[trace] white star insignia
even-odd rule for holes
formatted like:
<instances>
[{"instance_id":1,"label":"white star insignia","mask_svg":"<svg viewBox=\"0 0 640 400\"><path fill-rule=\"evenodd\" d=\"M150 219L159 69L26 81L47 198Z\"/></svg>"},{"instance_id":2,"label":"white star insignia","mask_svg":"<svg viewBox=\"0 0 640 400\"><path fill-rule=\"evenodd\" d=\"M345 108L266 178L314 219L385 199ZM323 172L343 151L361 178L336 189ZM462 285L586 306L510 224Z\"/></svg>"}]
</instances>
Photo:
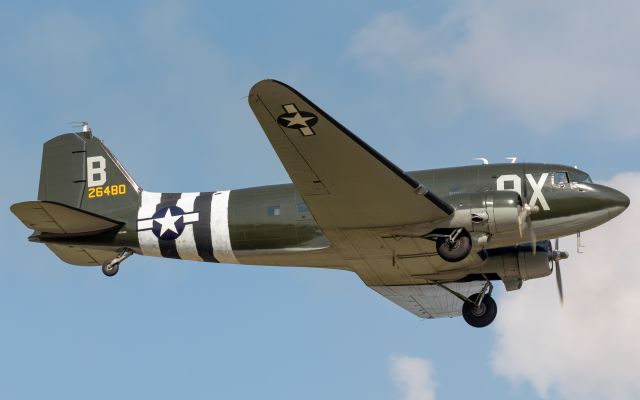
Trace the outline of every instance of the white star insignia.
<instances>
[{"instance_id":1,"label":"white star insignia","mask_svg":"<svg viewBox=\"0 0 640 400\"><path fill-rule=\"evenodd\" d=\"M299 113L301 112L296 112L294 116L292 117L281 117L284 119L288 121L289 121L289 123L287 127L291 127L297 125L301 125L304 127L308 127L307 121L314 119L314 117L304 117Z\"/></svg>"},{"instance_id":2,"label":"white star insignia","mask_svg":"<svg viewBox=\"0 0 640 400\"><path fill-rule=\"evenodd\" d=\"M161 228L159 236L161 236L168 230L172 231L177 234L178 231L174 223L183 216L181 215L175 216L171 214L171 210L168 208L164 217L154 219L154 221L161 224Z\"/></svg>"}]
</instances>

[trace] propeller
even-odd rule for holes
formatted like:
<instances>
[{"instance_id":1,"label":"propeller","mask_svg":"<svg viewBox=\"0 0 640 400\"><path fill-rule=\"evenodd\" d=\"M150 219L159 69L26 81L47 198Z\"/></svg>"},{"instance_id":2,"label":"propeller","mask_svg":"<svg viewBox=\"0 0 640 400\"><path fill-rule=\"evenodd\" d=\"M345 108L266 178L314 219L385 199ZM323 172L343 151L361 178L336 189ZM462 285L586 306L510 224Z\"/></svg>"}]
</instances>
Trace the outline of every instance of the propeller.
<instances>
[{"instance_id":1,"label":"propeller","mask_svg":"<svg viewBox=\"0 0 640 400\"><path fill-rule=\"evenodd\" d=\"M527 231L527 237L531 240L532 252L534 256L536 253L536 236L531 219L531 215L540 211L539 206L530 206L529 204L525 204L522 206L518 206L518 226L521 239L525 237L524 236L525 228Z\"/></svg>"},{"instance_id":2,"label":"propeller","mask_svg":"<svg viewBox=\"0 0 640 400\"><path fill-rule=\"evenodd\" d=\"M559 238L555 238L555 249L552 248L549 254L549 262L552 262L552 269L555 268L556 276L556 280L561 304L563 304L563 289L561 273L560 268L560 260L568 259L569 253L559 250Z\"/></svg>"}]
</instances>

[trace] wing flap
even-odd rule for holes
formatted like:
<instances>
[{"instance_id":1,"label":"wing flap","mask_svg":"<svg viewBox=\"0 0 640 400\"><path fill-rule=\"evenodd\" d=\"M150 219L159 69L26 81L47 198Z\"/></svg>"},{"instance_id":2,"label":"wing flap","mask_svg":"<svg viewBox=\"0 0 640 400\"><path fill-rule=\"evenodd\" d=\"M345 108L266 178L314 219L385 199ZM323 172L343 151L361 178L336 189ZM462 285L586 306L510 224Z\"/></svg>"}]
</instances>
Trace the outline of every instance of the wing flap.
<instances>
[{"instance_id":1,"label":"wing flap","mask_svg":"<svg viewBox=\"0 0 640 400\"><path fill-rule=\"evenodd\" d=\"M100 232L120 227L122 223L72 207L57 203L45 201L29 201L14 204L10 208L13 213L29 228L41 232L57 234L88 234Z\"/></svg>"},{"instance_id":2,"label":"wing flap","mask_svg":"<svg viewBox=\"0 0 640 400\"><path fill-rule=\"evenodd\" d=\"M453 208L444 202L360 139L299 93L283 83L267 79L254 85L249 96L249 103L258 120L294 183L321 228L354 228L396 226L436 220L445 217L453 212Z\"/></svg>"}]
</instances>

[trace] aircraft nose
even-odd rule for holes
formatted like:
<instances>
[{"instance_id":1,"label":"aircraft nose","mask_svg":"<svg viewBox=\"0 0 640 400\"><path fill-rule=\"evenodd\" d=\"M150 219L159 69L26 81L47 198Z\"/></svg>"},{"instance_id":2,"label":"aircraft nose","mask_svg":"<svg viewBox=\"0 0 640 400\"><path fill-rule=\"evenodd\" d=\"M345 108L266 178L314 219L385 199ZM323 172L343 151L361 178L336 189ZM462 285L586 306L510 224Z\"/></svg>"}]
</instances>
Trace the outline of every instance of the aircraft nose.
<instances>
[{"instance_id":1,"label":"aircraft nose","mask_svg":"<svg viewBox=\"0 0 640 400\"><path fill-rule=\"evenodd\" d=\"M621 214L625 210L627 209L630 204L630 200L628 196L621 192L612 188L608 188L607 193L608 212L609 212L611 219Z\"/></svg>"}]
</instances>

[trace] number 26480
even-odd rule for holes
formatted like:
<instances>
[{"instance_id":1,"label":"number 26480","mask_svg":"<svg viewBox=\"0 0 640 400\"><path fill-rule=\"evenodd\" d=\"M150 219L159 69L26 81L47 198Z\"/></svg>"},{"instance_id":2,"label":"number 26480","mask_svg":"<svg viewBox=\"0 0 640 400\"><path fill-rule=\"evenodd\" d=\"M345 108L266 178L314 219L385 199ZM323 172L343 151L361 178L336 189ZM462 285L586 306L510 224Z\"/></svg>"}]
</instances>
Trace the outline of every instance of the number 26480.
<instances>
[{"instance_id":1,"label":"number 26480","mask_svg":"<svg viewBox=\"0 0 640 400\"><path fill-rule=\"evenodd\" d=\"M126 192L126 184L119 184L117 185L111 185L99 187L88 188L88 198L90 199L103 197L108 196L124 195Z\"/></svg>"}]
</instances>

